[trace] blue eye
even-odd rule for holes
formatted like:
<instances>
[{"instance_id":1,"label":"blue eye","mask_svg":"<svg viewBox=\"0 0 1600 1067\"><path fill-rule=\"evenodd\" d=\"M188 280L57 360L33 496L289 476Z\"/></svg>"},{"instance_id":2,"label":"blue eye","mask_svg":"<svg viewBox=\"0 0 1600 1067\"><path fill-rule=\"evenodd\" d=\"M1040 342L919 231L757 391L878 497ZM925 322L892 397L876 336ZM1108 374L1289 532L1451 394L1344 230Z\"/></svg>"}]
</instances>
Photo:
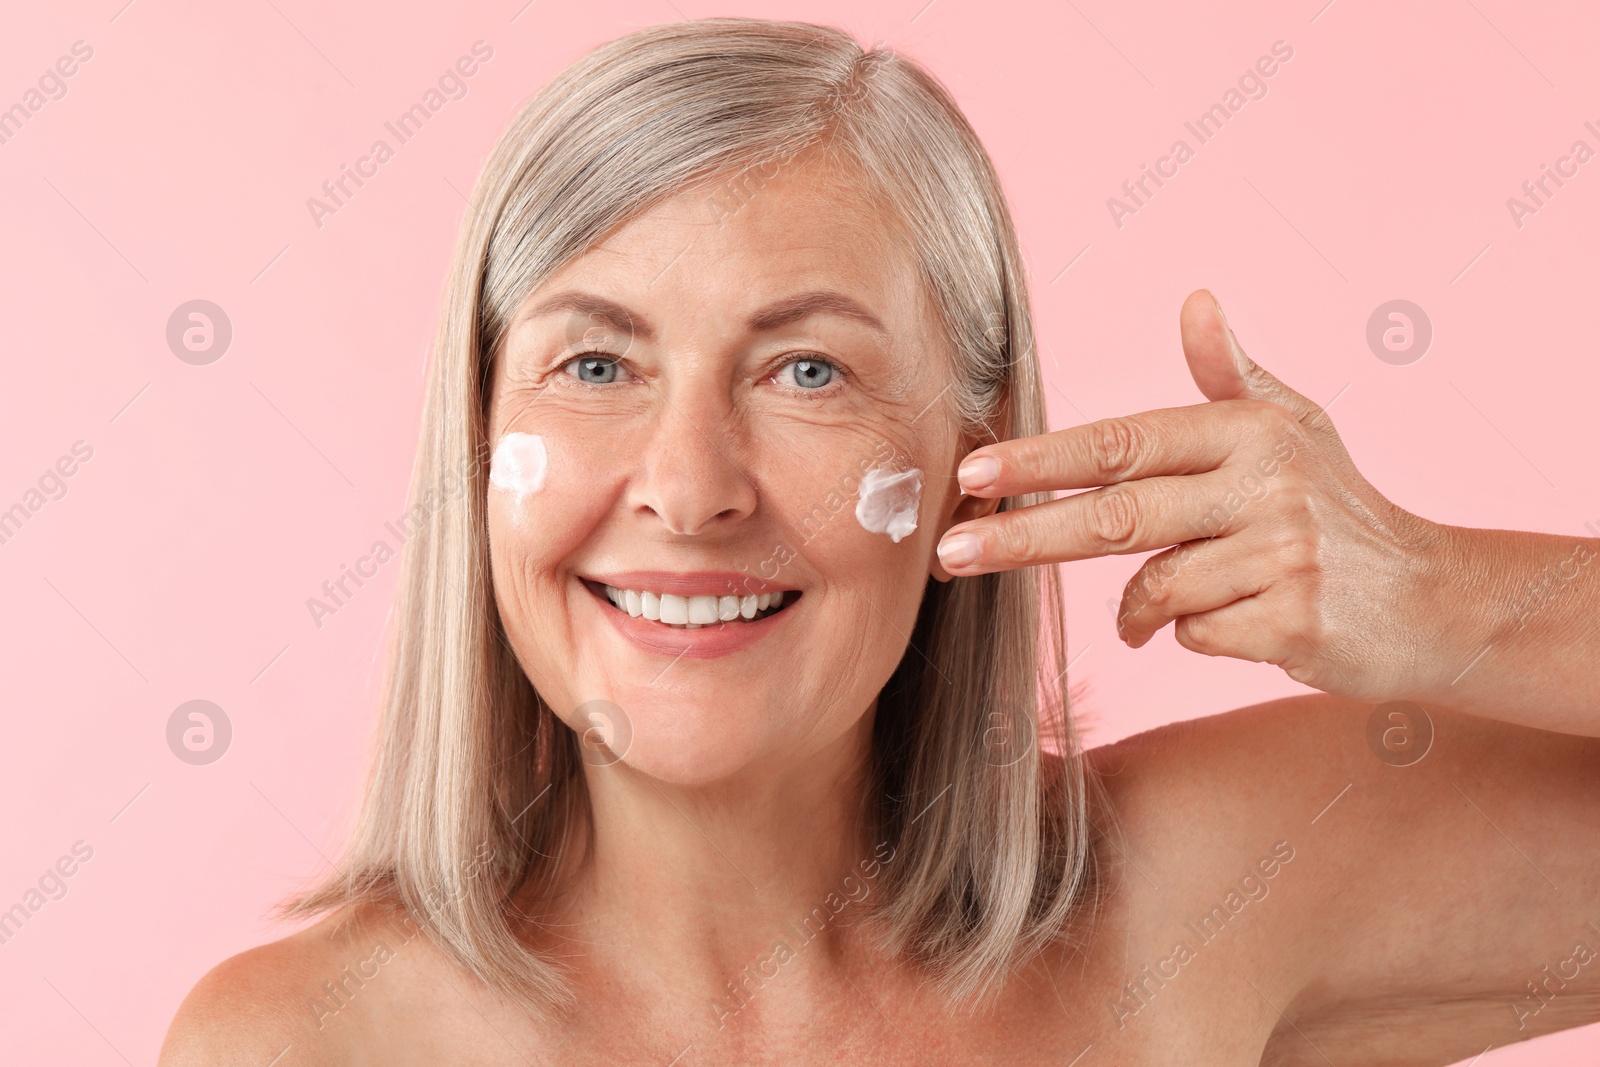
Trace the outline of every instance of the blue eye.
<instances>
[{"instance_id":1,"label":"blue eye","mask_svg":"<svg viewBox=\"0 0 1600 1067\"><path fill-rule=\"evenodd\" d=\"M811 359L801 359L787 364L780 371L793 369L793 382L802 389L817 389L829 385L837 375L837 369L831 364L824 361Z\"/></svg>"},{"instance_id":2,"label":"blue eye","mask_svg":"<svg viewBox=\"0 0 1600 1067\"><path fill-rule=\"evenodd\" d=\"M616 380L620 362L613 358L588 356L575 359L565 364L563 369L569 374L583 382L591 384L611 384Z\"/></svg>"}]
</instances>

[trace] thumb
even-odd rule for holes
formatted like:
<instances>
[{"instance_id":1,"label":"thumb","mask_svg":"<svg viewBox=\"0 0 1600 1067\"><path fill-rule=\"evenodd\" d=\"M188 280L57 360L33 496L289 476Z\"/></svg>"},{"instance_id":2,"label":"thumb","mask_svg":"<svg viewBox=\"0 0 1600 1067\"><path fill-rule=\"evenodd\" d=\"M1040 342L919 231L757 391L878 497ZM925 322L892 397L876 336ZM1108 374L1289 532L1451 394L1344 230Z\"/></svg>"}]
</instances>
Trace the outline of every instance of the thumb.
<instances>
[{"instance_id":1,"label":"thumb","mask_svg":"<svg viewBox=\"0 0 1600 1067\"><path fill-rule=\"evenodd\" d=\"M1227 324L1219 304L1209 291L1202 289L1190 294L1180 311L1180 329L1184 352L1192 377L1203 394L1210 400L1255 399L1269 401L1287 409L1310 428L1321 429L1325 418L1319 406L1254 363L1245 353Z\"/></svg>"}]
</instances>

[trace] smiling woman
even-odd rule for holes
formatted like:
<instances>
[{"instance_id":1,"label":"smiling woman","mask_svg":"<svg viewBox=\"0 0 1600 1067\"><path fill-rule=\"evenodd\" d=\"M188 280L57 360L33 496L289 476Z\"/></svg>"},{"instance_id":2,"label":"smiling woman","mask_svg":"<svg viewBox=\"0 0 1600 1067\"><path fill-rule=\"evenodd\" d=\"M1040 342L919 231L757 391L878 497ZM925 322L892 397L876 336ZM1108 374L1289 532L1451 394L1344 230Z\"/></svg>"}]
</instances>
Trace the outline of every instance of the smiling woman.
<instances>
[{"instance_id":1,"label":"smiling woman","mask_svg":"<svg viewBox=\"0 0 1600 1067\"><path fill-rule=\"evenodd\" d=\"M296 915L367 903L404 904L454 962L537 1011L574 1003L573 986L530 917L599 867L643 868L660 857L653 845L619 858L612 835L667 819L653 834L671 842L734 800L806 825L814 845L803 859L743 841L697 878L783 885L798 900L890 839L901 857L884 875L881 944L933 963L950 993L971 997L999 984L1010 967L1053 941L1090 883L1084 773L1079 759L987 759L982 741L998 718L1077 750L1056 684L1064 669L1060 632L1038 633L1039 599L1059 610L1054 571L1008 572L947 584L932 547L952 519L1016 505L959 496L954 465L979 440L1045 429L1020 263L994 171L945 91L913 65L816 26L713 20L647 30L595 50L541 91L501 138L477 186L456 257L431 378L415 482L421 488L484 445L513 457L460 506L443 508L408 545L382 746L357 838L337 877L296 904ZM805 518L839 486L857 486L865 456L877 467L926 471L935 491L893 540L846 522L809 530ZM584 773L578 709L600 699L625 714L632 742L605 774ZM708 213L705 202L737 174L773 158L786 162L735 215ZM541 442L538 493L511 476L529 440ZM486 841L496 857L491 874L464 882L458 861ZM779 542L794 548L785 564L753 572ZM667 797L688 798L703 814L674 814Z\"/></svg>"},{"instance_id":2,"label":"smiling woman","mask_svg":"<svg viewBox=\"0 0 1600 1067\"><path fill-rule=\"evenodd\" d=\"M888 835L912 853L884 922L886 944L938 960L953 991L975 994L1048 940L1081 898L1088 861L1081 764L984 761L980 729L992 710L1035 720L1034 695L1045 681L1043 721L1068 734L1058 692L1062 649L1034 637L1038 574L1010 573L928 592L934 538L958 510L976 516L995 507L951 492L955 463L983 435L1044 428L1025 327L997 345L990 321L1026 322L1026 299L1000 196L982 150L942 90L913 67L818 28L725 21L659 28L599 49L546 88L504 138L480 185L452 304L463 312L440 350L460 353L461 366L440 368L458 388L485 377L487 390L439 401L457 416L454 441L436 442L441 459L477 442L536 433L551 456L539 496L490 497L487 516L459 515L463 543L486 521L494 605L458 604L442 635L480 626L488 677L503 679L480 713L492 745L480 756L507 770L497 792L435 798L462 818L458 841L508 834L506 889L543 902L556 892L562 864L533 862L538 852L560 856L582 819L592 852L606 849L596 793L635 820L660 803L644 781L729 800L780 784L805 796L825 782L836 799L812 814L843 831L827 851L846 861ZM938 474L940 516L915 543L873 538L845 523L805 532L807 517L865 456ZM565 993L486 887L483 901L460 897L462 915L434 920L463 961L508 987L553 999ZM573 710L599 698L628 716L627 772L601 782L574 776ZM704 203L734 175L772 158L786 160L736 216L711 214ZM976 640L998 619L1018 623L1004 644ZM439 557L418 575L425 584L463 563ZM792 547L778 566L751 571L777 542ZM420 879L443 845L419 837ZM913 629L940 655L904 655ZM396 863L385 831L375 868Z\"/></svg>"},{"instance_id":3,"label":"smiling woman","mask_svg":"<svg viewBox=\"0 0 1600 1067\"><path fill-rule=\"evenodd\" d=\"M1554 539L1495 540L1428 524L1386 502L1356 474L1324 415L1245 357L1207 292L1190 297L1180 320L1192 374L1213 402L1047 434L1022 257L993 166L947 92L911 61L813 25L716 18L641 30L587 54L536 95L498 142L474 191L447 288L413 481L416 495L469 462L472 490L427 511L406 547L378 752L354 841L334 874L285 909L319 923L225 963L201 981L174 1023L163 1063L563 1062L845 1061L1018 1060L1095 1063L1288 1062L1328 1047L1367 1062L1442 1063L1515 1031L1483 1009L1569 930L1600 870L1600 744L1544 732L1600 733L1576 624L1598 599L1585 571L1547 597L1521 645L1457 604L1462 573L1510 586L1555 553ZM1332 693L1179 726L1085 755L1066 705L1058 561L1166 547L1129 586L1124 639L1139 644L1167 622L1195 650L1268 661ZM1367 750L1364 699L1429 701L1437 718L1432 760L1397 771ZM1444 833L1405 814L1457 818L1457 794L1516 824L1556 891L1526 910L1526 875L1471 818ZM1167 958L1197 915L1217 929L1185 954L1183 983L1138 965ZM1505 651L1464 686L1442 683L1487 638ZM1576 994L1537 1019L1543 1029L1584 1022L1596 1001ZM1272 848L1273 903L1238 879ZM874 881L847 911L836 889L858 870ZM1414 960L1403 942L1419 936L1456 949ZM787 938L820 914L798 954Z\"/></svg>"}]
</instances>

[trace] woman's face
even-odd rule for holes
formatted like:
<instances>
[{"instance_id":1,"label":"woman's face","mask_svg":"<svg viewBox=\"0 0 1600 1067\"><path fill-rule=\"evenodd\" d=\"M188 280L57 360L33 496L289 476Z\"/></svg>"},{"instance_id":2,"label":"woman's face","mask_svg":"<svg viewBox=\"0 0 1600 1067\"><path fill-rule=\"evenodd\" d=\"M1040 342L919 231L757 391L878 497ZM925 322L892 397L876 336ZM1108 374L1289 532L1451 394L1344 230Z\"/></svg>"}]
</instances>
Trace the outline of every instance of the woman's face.
<instances>
[{"instance_id":1,"label":"woman's face","mask_svg":"<svg viewBox=\"0 0 1600 1067\"><path fill-rule=\"evenodd\" d=\"M580 733L595 726L617 755L642 772L684 785L707 783L815 754L859 722L906 649L927 577L939 571L933 547L960 507L983 506L957 494L953 474L964 448L944 393L950 382L942 338L907 251L896 244L869 204L811 160L800 159L768 181L754 175L684 193L630 222L529 295L512 322L494 374L488 442L496 451L488 503L493 580L505 630L527 675L556 713ZM915 530L897 541L857 519L858 493L867 472L901 473L922 472ZM907 475L888 502L906 504Z\"/></svg>"}]
</instances>

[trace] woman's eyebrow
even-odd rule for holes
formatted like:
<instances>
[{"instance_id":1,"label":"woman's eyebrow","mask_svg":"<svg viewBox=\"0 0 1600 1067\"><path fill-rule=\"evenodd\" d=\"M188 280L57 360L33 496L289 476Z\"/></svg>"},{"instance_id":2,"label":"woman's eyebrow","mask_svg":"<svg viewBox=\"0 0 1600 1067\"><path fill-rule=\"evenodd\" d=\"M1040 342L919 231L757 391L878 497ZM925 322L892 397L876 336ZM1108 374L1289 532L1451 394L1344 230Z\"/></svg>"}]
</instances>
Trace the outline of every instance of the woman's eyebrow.
<instances>
[{"instance_id":1,"label":"woman's eyebrow","mask_svg":"<svg viewBox=\"0 0 1600 1067\"><path fill-rule=\"evenodd\" d=\"M831 314L852 319L865 325L885 339L890 338L890 332L880 319L860 302L840 292L829 290L813 290L792 295L771 303L753 313L746 324L752 332L768 332L801 320L814 314ZM576 291L563 291L552 295L529 309L525 317L532 319L559 312L571 312L585 316L590 322L648 342L655 340L655 332L648 320L615 302L593 294Z\"/></svg>"},{"instance_id":2,"label":"woman's eyebrow","mask_svg":"<svg viewBox=\"0 0 1600 1067\"><path fill-rule=\"evenodd\" d=\"M833 314L853 319L869 327L885 339L889 339L889 332L880 319L861 303L842 293L829 290L813 290L784 298L768 305L751 316L748 327L755 332L769 331L800 320L814 314Z\"/></svg>"},{"instance_id":3,"label":"woman's eyebrow","mask_svg":"<svg viewBox=\"0 0 1600 1067\"><path fill-rule=\"evenodd\" d=\"M646 319L631 312L624 306L596 295L577 291L563 291L552 295L529 309L524 317L529 320L558 312L571 312L583 315L593 324L608 327L620 333L646 341L654 341L654 331Z\"/></svg>"}]
</instances>

